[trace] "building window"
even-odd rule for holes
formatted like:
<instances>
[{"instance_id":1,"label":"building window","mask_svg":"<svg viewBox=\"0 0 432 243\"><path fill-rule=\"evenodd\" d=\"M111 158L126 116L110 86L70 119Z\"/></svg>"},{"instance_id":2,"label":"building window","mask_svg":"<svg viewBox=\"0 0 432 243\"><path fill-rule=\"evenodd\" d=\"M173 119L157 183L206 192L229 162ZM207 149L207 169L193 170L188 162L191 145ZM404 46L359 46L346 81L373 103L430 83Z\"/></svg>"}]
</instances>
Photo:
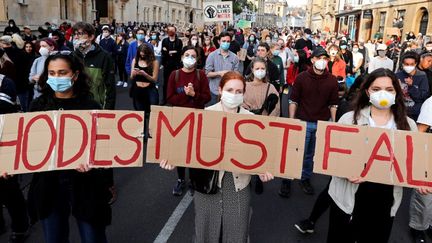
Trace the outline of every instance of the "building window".
<instances>
[{"instance_id":1,"label":"building window","mask_svg":"<svg viewBox=\"0 0 432 243\"><path fill-rule=\"evenodd\" d=\"M68 0L61 0L60 3L60 15L61 19L68 19Z\"/></svg>"},{"instance_id":2,"label":"building window","mask_svg":"<svg viewBox=\"0 0 432 243\"><path fill-rule=\"evenodd\" d=\"M427 35L426 34L428 22L428 11L425 9L423 9L422 18L421 16L420 25L419 32L423 34L423 35Z\"/></svg>"},{"instance_id":3,"label":"building window","mask_svg":"<svg viewBox=\"0 0 432 243\"><path fill-rule=\"evenodd\" d=\"M96 1L97 19L102 18L108 17L108 1L106 0L96 0Z\"/></svg>"},{"instance_id":4,"label":"building window","mask_svg":"<svg viewBox=\"0 0 432 243\"><path fill-rule=\"evenodd\" d=\"M384 33L385 24L386 18L386 12L380 12L380 18L378 30L379 33Z\"/></svg>"}]
</instances>

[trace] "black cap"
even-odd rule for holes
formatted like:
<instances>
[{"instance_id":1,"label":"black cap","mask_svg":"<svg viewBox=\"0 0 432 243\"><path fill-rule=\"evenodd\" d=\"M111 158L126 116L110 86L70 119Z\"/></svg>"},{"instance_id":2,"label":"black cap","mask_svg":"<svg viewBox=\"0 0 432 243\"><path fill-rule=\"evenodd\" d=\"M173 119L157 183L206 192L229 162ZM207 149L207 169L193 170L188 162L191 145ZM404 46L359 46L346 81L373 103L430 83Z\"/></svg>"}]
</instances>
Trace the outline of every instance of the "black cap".
<instances>
[{"instance_id":1,"label":"black cap","mask_svg":"<svg viewBox=\"0 0 432 243\"><path fill-rule=\"evenodd\" d=\"M327 52L324 48L320 47L317 47L312 53L311 57L319 57L325 55L323 56L329 57L328 53Z\"/></svg>"},{"instance_id":2,"label":"black cap","mask_svg":"<svg viewBox=\"0 0 432 243\"><path fill-rule=\"evenodd\" d=\"M311 30L309 28L305 28L307 29L304 29L304 33L308 34L312 34Z\"/></svg>"},{"instance_id":3,"label":"black cap","mask_svg":"<svg viewBox=\"0 0 432 243\"><path fill-rule=\"evenodd\" d=\"M339 46L346 45L347 45L347 42L343 40L341 40L339 44Z\"/></svg>"}]
</instances>

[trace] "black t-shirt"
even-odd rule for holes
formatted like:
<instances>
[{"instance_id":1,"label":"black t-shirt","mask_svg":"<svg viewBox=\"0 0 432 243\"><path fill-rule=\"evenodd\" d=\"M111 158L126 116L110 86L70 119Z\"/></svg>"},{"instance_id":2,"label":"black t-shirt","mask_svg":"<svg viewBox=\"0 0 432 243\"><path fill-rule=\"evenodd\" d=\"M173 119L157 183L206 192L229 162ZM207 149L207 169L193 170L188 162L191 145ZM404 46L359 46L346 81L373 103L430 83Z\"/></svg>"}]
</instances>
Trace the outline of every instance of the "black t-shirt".
<instances>
[{"instance_id":1,"label":"black t-shirt","mask_svg":"<svg viewBox=\"0 0 432 243\"><path fill-rule=\"evenodd\" d=\"M305 40L304 38L300 38L300 39L296 41L295 46L295 48L296 50L303 49L306 47L310 50L313 50L313 45L311 41L312 40Z\"/></svg>"},{"instance_id":2,"label":"black t-shirt","mask_svg":"<svg viewBox=\"0 0 432 243\"><path fill-rule=\"evenodd\" d=\"M96 102L96 101L89 97L78 97L63 99L52 97L47 97L47 95L42 95L36 99L32 102L30 107L30 111L37 111L60 110L86 110L101 109L100 104Z\"/></svg>"},{"instance_id":3,"label":"black t-shirt","mask_svg":"<svg viewBox=\"0 0 432 243\"><path fill-rule=\"evenodd\" d=\"M232 53L237 54L240 50L241 48L239 44L236 40L233 40L230 44L229 51L234 52Z\"/></svg>"}]
</instances>

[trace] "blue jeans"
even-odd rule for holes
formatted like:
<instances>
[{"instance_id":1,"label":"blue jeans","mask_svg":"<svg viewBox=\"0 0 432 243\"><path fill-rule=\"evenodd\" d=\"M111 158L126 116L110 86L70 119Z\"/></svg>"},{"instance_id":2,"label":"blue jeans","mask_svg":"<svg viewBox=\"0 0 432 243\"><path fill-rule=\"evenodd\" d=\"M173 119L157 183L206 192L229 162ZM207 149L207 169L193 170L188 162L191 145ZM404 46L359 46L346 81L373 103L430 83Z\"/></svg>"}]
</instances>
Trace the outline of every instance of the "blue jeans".
<instances>
[{"instance_id":1,"label":"blue jeans","mask_svg":"<svg viewBox=\"0 0 432 243\"><path fill-rule=\"evenodd\" d=\"M45 241L47 243L69 243L69 218L71 210L71 204L72 192L69 179L61 179L58 200L55 204L51 213L48 217L41 220L44 233ZM81 220L77 219L76 220L79 230L81 241L83 243L107 243L105 232L105 226L97 226Z\"/></svg>"},{"instance_id":2,"label":"blue jeans","mask_svg":"<svg viewBox=\"0 0 432 243\"><path fill-rule=\"evenodd\" d=\"M304 156L302 174L301 180L306 180L311 178L313 171L313 163L314 165L313 159L315 151L316 137L317 123L315 122L307 122L306 135L305 145Z\"/></svg>"}]
</instances>

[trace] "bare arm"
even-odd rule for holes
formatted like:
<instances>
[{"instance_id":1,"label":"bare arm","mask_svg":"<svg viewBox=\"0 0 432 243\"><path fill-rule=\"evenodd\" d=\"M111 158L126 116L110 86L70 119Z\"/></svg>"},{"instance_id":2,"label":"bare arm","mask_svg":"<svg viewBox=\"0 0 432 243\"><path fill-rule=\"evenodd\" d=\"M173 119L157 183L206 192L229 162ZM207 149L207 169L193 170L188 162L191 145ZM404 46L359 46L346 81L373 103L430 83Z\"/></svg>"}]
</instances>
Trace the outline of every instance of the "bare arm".
<instances>
[{"instance_id":1,"label":"bare arm","mask_svg":"<svg viewBox=\"0 0 432 243\"><path fill-rule=\"evenodd\" d=\"M135 63L135 57L132 61L131 66L131 73L130 78L132 79L135 75L135 69L134 71Z\"/></svg>"},{"instance_id":2,"label":"bare arm","mask_svg":"<svg viewBox=\"0 0 432 243\"><path fill-rule=\"evenodd\" d=\"M423 124L419 123L418 125L417 123L418 131L421 132L426 132L429 128L430 126Z\"/></svg>"},{"instance_id":3,"label":"bare arm","mask_svg":"<svg viewBox=\"0 0 432 243\"><path fill-rule=\"evenodd\" d=\"M297 103L290 103L289 106L289 118L295 118L295 116L297 109Z\"/></svg>"},{"instance_id":4,"label":"bare arm","mask_svg":"<svg viewBox=\"0 0 432 243\"><path fill-rule=\"evenodd\" d=\"M331 106L330 108L331 118L333 122L336 122L336 117L337 107L335 106Z\"/></svg>"}]
</instances>

